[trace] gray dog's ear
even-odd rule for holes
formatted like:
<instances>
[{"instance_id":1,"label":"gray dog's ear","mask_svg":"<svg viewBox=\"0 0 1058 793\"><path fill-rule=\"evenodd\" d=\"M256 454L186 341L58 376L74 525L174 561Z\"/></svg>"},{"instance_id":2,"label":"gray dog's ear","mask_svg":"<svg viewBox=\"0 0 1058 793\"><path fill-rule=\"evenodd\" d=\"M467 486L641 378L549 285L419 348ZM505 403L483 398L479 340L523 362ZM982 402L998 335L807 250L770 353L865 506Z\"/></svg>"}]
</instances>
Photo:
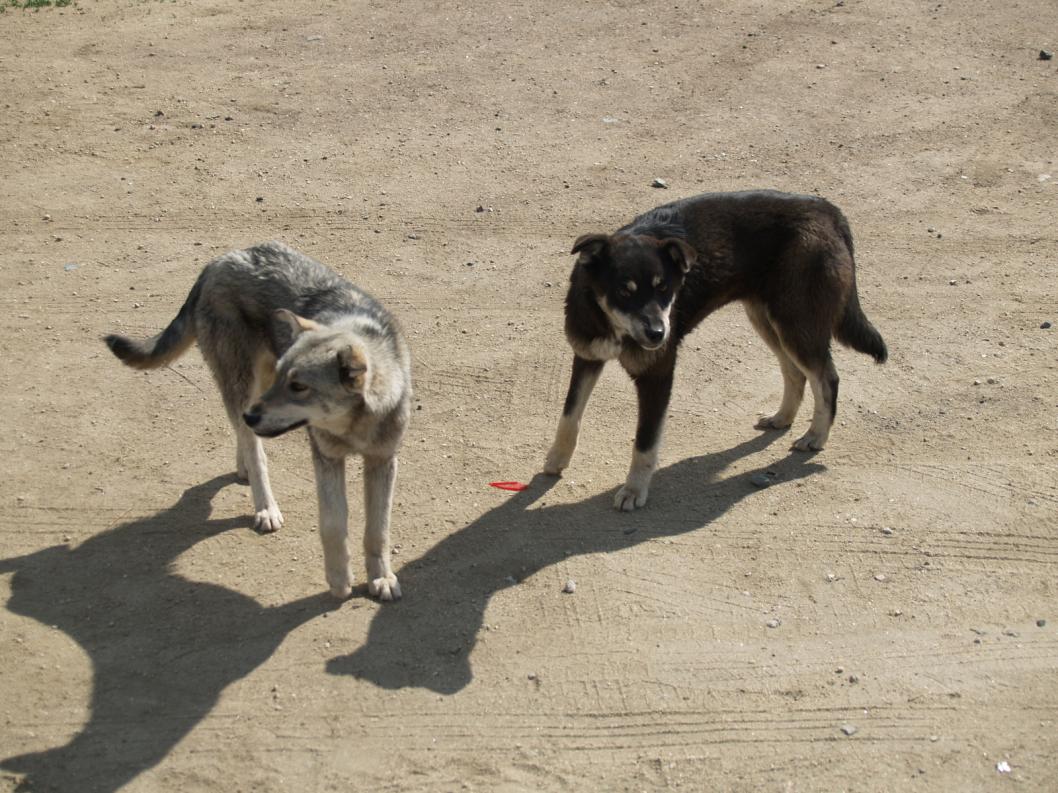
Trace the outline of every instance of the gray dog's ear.
<instances>
[{"instance_id":1,"label":"gray dog's ear","mask_svg":"<svg viewBox=\"0 0 1058 793\"><path fill-rule=\"evenodd\" d=\"M350 345L340 349L337 354L337 360L339 371L339 380L344 387L355 391L363 391L364 381L367 370L367 363L365 353L356 347Z\"/></svg>"},{"instance_id":2,"label":"gray dog's ear","mask_svg":"<svg viewBox=\"0 0 1058 793\"><path fill-rule=\"evenodd\" d=\"M681 269L685 275L691 267L697 260L697 252L687 243L684 240L676 238L669 238L662 241L662 247L672 259Z\"/></svg>"},{"instance_id":3,"label":"gray dog's ear","mask_svg":"<svg viewBox=\"0 0 1058 793\"><path fill-rule=\"evenodd\" d=\"M575 242L570 254L580 254L579 263L588 263L598 258L609 243L609 236L605 234L589 234L580 236Z\"/></svg>"},{"instance_id":4,"label":"gray dog's ear","mask_svg":"<svg viewBox=\"0 0 1058 793\"><path fill-rule=\"evenodd\" d=\"M289 326L293 338L296 339L302 332L312 330L319 330L322 326L312 320L301 317L293 312L286 309L279 309L275 311L275 317Z\"/></svg>"}]
</instances>

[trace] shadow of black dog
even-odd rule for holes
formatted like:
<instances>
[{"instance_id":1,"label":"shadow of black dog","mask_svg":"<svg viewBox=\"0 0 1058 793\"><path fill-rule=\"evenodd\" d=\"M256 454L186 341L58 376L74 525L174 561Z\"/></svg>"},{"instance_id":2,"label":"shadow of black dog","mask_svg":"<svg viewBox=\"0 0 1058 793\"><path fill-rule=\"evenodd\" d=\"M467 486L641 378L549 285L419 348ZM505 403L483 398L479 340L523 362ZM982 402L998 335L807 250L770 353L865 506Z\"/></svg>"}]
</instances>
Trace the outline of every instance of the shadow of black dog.
<instances>
[{"instance_id":1,"label":"shadow of black dog","mask_svg":"<svg viewBox=\"0 0 1058 793\"><path fill-rule=\"evenodd\" d=\"M247 526L246 518L209 521L212 497L235 477L225 475L188 489L172 508L147 518L122 524L91 538L75 549L60 545L18 558L0 560L0 573L14 572L9 610L65 632L86 651L94 668L89 721L67 745L1 760L2 768L25 775L20 790L104 793L117 790L146 769L153 767L210 711L225 688L264 663L293 629L338 605L324 593L276 607L264 607L251 598L218 585L189 581L171 571L174 560L197 543L232 528Z\"/></svg>"},{"instance_id":2,"label":"shadow of black dog","mask_svg":"<svg viewBox=\"0 0 1058 793\"><path fill-rule=\"evenodd\" d=\"M327 666L329 673L365 679L383 688L422 687L447 695L463 689L473 679L468 659L492 595L574 554L618 551L655 537L674 536L701 529L758 489L751 480L762 475L780 485L826 469L799 452L763 468L720 479L722 471L738 459L763 449L778 436L769 432L728 450L684 460L656 472L651 488L651 504L636 513L617 513L612 509L613 490L578 503L530 508L559 480L538 474L528 487L403 567L399 574L408 596L400 603L376 612L365 645L351 654L332 659Z\"/></svg>"}]
</instances>

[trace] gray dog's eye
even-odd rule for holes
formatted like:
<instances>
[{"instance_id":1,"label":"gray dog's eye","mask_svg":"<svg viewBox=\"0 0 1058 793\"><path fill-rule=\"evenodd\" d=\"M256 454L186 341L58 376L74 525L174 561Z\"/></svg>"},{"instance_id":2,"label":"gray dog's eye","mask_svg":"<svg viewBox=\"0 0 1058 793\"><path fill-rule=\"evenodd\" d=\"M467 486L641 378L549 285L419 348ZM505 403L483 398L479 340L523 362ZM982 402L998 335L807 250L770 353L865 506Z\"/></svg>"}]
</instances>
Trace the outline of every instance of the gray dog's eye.
<instances>
[{"instance_id":1,"label":"gray dog's eye","mask_svg":"<svg viewBox=\"0 0 1058 793\"><path fill-rule=\"evenodd\" d=\"M289 390L293 393L298 394L303 394L309 390L308 386L296 381L291 381L288 386Z\"/></svg>"}]
</instances>

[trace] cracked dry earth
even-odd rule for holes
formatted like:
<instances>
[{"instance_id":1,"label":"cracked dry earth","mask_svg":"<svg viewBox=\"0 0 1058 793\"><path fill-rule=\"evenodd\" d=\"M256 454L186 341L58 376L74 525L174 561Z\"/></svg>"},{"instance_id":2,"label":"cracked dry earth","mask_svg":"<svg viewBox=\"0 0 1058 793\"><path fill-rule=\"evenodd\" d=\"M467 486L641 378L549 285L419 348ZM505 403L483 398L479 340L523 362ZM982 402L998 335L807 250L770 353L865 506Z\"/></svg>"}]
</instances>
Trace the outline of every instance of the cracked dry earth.
<instances>
[{"instance_id":1,"label":"cracked dry earth","mask_svg":"<svg viewBox=\"0 0 1058 793\"><path fill-rule=\"evenodd\" d=\"M1058 375L1058 299L1056 218L1058 67L1038 54L1057 45L1058 7L1053 2L579 2L573 3L80 1L77 5L0 13L0 379L4 386L0 474L0 789L56 791L315 791L364 790L1053 791L1058 777ZM573 238L614 228L656 203L697 192L757 187L823 194L845 209L856 235L861 301L892 351L885 367L841 349L839 418L826 451L809 457L787 451L809 420L807 405L788 434L753 429L782 395L778 367L736 306L710 317L685 344L651 501L630 515L610 507L629 462L635 394L621 371L609 366L589 406L578 452L562 480L537 477L557 422L571 364L560 321ZM402 456L393 521L402 603L326 597L308 447L297 434L267 445L285 528L266 537L250 530L248 489L232 481L233 437L198 352L147 375L120 367L99 340L108 331L149 336L170 321L202 265L223 250L277 237L330 264L373 293L402 319L414 352L417 408ZM363 519L356 466L351 466L354 537ZM530 484L517 494L488 487L496 479Z\"/></svg>"}]
</instances>

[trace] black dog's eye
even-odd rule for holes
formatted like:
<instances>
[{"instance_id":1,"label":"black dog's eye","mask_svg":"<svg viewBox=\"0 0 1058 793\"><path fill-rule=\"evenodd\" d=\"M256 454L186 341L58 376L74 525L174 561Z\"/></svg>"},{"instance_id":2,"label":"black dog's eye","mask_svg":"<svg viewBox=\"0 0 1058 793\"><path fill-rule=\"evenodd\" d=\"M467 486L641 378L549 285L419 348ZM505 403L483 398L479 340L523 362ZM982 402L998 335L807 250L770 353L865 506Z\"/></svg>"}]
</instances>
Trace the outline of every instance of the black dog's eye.
<instances>
[{"instance_id":1,"label":"black dog's eye","mask_svg":"<svg viewBox=\"0 0 1058 793\"><path fill-rule=\"evenodd\" d=\"M656 291L663 293L668 290L668 284L664 282L660 282L656 287Z\"/></svg>"},{"instance_id":2,"label":"black dog's eye","mask_svg":"<svg viewBox=\"0 0 1058 793\"><path fill-rule=\"evenodd\" d=\"M288 386L291 392L297 394L303 394L309 390L308 386L296 381L291 381Z\"/></svg>"},{"instance_id":3,"label":"black dog's eye","mask_svg":"<svg viewBox=\"0 0 1058 793\"><path fill-rule=\"evenodd\" d=\"M621 288L618 293L619 297L628 299L627 298L631 297L631 291L625 288Z\"/></svg>"}]
</instances>

